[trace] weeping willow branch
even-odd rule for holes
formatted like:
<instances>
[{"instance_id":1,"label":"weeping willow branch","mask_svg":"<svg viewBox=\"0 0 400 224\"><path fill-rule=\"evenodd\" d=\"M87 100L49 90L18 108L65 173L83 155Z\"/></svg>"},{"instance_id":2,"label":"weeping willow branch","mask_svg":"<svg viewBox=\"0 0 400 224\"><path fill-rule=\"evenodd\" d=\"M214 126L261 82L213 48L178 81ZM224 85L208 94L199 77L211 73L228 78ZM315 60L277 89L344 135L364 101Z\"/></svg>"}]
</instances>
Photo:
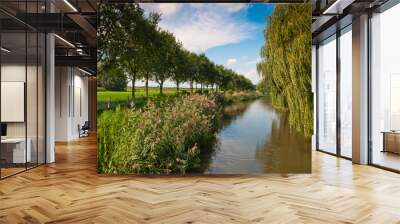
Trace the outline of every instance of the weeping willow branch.
<instances>
[{"instance_id":1,"label":"weeping willow branch","mask_svg":"<svg viewBox=\"0 0 400 224\"><path fill-rule=\"evenodd\" d=\"M306 4L293 4L291 5L277 5L274 12L268 19L268 25L264 31L265 37L265 43L261 50L262 61L257 64L258 71L263 77L262 82L271 97L273 105L277 108L286 108L289 112L289 122L291 126L302 132L307 136L311 136L313 127L313 102L311 86L311 23L312 19L311 6Z\"/></svg>"}]
</instances>

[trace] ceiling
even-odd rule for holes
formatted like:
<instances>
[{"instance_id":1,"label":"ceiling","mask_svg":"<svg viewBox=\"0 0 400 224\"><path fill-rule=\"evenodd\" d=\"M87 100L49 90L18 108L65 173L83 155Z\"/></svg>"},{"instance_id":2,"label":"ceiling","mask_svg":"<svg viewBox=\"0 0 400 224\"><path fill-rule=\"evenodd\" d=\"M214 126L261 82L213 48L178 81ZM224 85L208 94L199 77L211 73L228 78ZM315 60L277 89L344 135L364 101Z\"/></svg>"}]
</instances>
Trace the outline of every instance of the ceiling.
<instances>
[{"instance_id":1,"label":"ceiling","mask_svg":"<svg viewBox=\"0 0 400 224\"><path fill-rule=\"evenodd\" d=\"M313 10L312 34L313 38L313 43L315 44L324 39L330 36L336 32L336 30L341 29L352 23L353 17L357 17L361 14L371 12L373 11L388 1L389 0L312 0Z\"/></svg>"},{"instance_id":2,"label":"ceiling","mask_svg":"<svg viewBox=\"0 0 400 224\"><path fill-rule=\"evenodd\" d=\"M22 35L25 31L42 33L46 32L55 33L55 43L56 65L62 65L77 66L88 71L95 75L97 66L96 51L97 8L98 0L37 0L33 1L17 0L1 0L0 5L0 22L4 40L3 45L13 50L7 55L11 58L12 55L18 58L18 55L26 55L25 48L25 35ZM29 43L27 49L29 57L30 52L34 52L36 48Z\"/></svg>"}]
</instances>

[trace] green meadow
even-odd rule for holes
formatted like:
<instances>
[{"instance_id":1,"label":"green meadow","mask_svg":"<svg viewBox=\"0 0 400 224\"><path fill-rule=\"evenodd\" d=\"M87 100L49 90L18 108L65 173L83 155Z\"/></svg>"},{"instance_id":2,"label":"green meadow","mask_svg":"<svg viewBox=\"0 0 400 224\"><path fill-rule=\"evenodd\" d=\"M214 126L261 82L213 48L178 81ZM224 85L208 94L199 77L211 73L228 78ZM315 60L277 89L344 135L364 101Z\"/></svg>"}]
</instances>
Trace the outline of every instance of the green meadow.
<instances>
[{"instance_id":1,"label":"green meadow","mask_svg":"<svg viewBox=\"0 0 400 224\"><path fill-rule=\"evenodd\" d=\"M120 101L125 101L129 98L131 101L132 97L131 89L129 88L125 91L109 91L99 87L97 93L97 101L100 103L106 103L109 99L111 102ZM177 90L176 87L164 87L163 90L163 94L168 95L172 95L176 94ZM135 96L135 98L140 98L145 97L145 91L144 87L136 87ZM159 95L159 88L157 87L149 87L148 91L149 97L154 97ZM190 91L190 89L188 88L180 88L180 91Z\"/></svg>"}]
</instances>

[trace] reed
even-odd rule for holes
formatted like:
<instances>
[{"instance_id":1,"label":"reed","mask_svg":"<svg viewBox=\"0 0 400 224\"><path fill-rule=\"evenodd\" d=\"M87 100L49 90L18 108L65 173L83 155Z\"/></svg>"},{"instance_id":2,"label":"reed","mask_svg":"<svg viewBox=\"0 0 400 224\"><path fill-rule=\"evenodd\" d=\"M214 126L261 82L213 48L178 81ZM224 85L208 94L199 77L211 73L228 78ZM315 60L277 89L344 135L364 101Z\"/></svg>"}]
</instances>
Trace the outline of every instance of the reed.
<instances>
[{"instance_id":1,"label":"reed","mask_svg":"<svg viewBox=\"0 0 400 224\"><path fill-rule=\"evenodd\" d=\"M213 140L222 120L220 104L216 102L216 96L209 96L193 94L157 103L150 101L141 109L131 109L118 107L114 110L103 111L98 119L98 173L127 174L131 173L144 174L169 174L174 173L183 174L198 167L200 163L199 155L202 147Z\"/></svg>"}]
</instances>

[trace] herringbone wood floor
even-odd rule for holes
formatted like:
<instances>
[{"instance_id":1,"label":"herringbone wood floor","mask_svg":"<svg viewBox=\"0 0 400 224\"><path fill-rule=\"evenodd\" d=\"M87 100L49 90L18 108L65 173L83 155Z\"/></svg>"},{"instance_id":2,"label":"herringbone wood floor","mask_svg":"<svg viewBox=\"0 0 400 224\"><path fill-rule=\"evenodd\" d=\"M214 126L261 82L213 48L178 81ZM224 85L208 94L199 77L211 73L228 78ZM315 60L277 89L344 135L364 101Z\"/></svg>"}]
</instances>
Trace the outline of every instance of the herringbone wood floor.
<instances>
[{"instance_id":1,"label":"herringbone wood floor","mask_svg":"<svg viewBox=\"0 0 400 224\"><path fill-rule=\"evenodd\" d=\"M313 152L313 175L291 175L287 177L278 175L226 177L161 177L154 178L129 176L104 176L96 174L96 143L93 137L77 142L57 145L57 163L40 167L7 179L0 181L0 223L173 223L381 223L400 223L400 175L367 166L352 165L351 162L318 152Z\"/></svg>"}]
</instances>

